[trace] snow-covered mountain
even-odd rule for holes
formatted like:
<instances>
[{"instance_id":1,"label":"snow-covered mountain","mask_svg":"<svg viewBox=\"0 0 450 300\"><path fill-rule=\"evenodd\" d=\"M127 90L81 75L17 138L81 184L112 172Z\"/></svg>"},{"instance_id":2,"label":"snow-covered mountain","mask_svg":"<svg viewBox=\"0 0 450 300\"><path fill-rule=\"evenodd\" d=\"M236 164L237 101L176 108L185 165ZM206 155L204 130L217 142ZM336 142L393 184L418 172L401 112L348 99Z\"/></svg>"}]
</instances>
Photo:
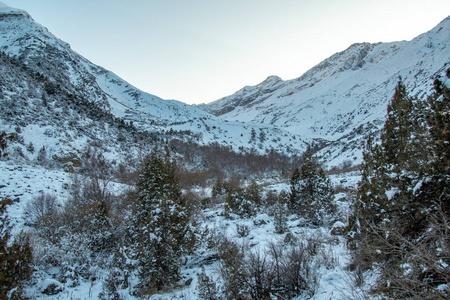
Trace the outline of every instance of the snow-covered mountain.
<instances>
[{"instance_id":1,"label":"snow-covered mountain","mask_svg":"<svg viewBox=\"0 0 450 300\"><path fill-rule=\"evenodd\" d=\"M3 85L3 104L19 103L13 99L18 97L31 106L25 111L40 110L35 105L43 94L52 99L54 89L66 91L62 98L72 97L83 99L126 123L131 123L139 130L158 134L166 132L177 132L177 138L202 145L217 143L237 151L255 151L264 154L272 150L283 153L303 152L306 143L319 142L323 149L317 154L329 165L338 165L344 161L357 163L361 160L362 145L368 134L376 133L384 122L387 104L400 77L412 94L423 97L430 92L433 79L444 72L450 62L450 18L446 19L433 29L409 42L401 42L370 44L366 43L352 45L346 50L329 57L297 79L285 81L276 76L271 76L258 85L245 87L234 94L206 105L192 106L173 100L165 100L137 89L113 73L92 63L71 49L70 45L57 38L44 27L34 22L27 12L0 4L0 52L15 60L16 71L10 72L5 65L2 73ZM49 126L37 126L36 120L21 124L24 134L24 145L32 138L39 141L48 139ZM48 150L50 154L70 150L64 148L63 130L59 128L56 132L54 147ZM6 119L2 116L2 129L11 132L20 122L21 117ZM94 138L99 138L98 134L91 132L91 137L85 135L71 146L79 148ZM18 84L38 75L45 78L46 84ZM19 80L19 73L26 70L29 74ZM110 136L99 139L115 139ZM66 133L72 128L66 128Z\"/></svg>"},{"instance_id":2,"label":"snow-covered mountain","mask_svg":"<svg viewBox=\"0 0 450 300\"><path fill-rule=\"evenodd\" d=\"M369 132L377 131L384 122L387 104L400 78L407 87L411 94L423 97L430 92L434 78L442 74L450 65L450 16L434 28L410 41L371 44L367 43L354 44L344 51L335 54L317 65L298 78L283 82L278 76L271 76L257 86L247 86L232 95L199 107L220 117L225 120L275 125L307 139L323 139L330 144L320 154L326 162L333 164L340 160L360 157L361 142Z\"/></svg>"},{"instance_id":3,"label":"snow-covered mountain","mask_svg":"<svg viewBox=\"0 0 450 300\"><path fill-rule=\"evenodd\" d=\"M64 91L66 95L57 101L64 101L69 97L83 99L126 123L131 123L139 130L157 134L163 132L181 132L177 138L203 145L217 143L237 151L254 151L265 154L271 150L284 153L291 150L298 152L305 149L305 143L299 136L277 128L272 125L243 123L239 121L222 120L196 107L174 100L165 100L137 89L113 73L92 63L71 49L70 45L57 38L44 27L36 23L27 12L9 7L0 2L0 52L14 60L13 65L22 65L13 72L3 66L3 105L18 103L10 100L16 97L22 97L24 102L31 106L22 112L26 116L17 116L17 118L2 118L2 130L11 131L20 123L19 118L26 118L27 111L40 109L33 104L40 101L44 93L46 97L54 98L55 91ZM38 140L46 140L44 132L50 128L38 127L34 119L21 125L26 144L29 139ZM61 150L64 138L57 133L63 133L62 128L57 128L54 145L48 151L53 153ZM32 83L30 77L44 77L46 84ZM265 138L258 139L258 143L249 143L255 133ZM75 143L79 149L91 137L84 137L85 142L79 141ZM90 133L97 138L103 139L95 133ZM26 76L18 73L28 72ZM28 81L25 85L21 84L24 80ZM62 116L68 117L67 113Z\"/></svg>"},{"instance_id":4,"label":"snow-covered mountain","mask_svg":"<svg viewBox=\"0 0 450 300\"><path fill-rule=\"evenodd\" d=\"M357 44L327 59L297 79L285 81L273 75L257 86L244 88L235 94L207 105L191 106L172 100L164 100L139 90L111 72L88 61L36 22L24 11L0 3L0 197L12 202L1 219L4 242L8 226L21 243L31 241L33 248L32 275L22 288L14 287L9 293L37 299L110 298L136 299L201 298L201 287L207 285L222 296L229 281L220 268L226 257L243 263L237 270L253 268L266 277L272 297L304 299L364 298L379 272L361 272L350 264L353 260L343 233L360 176L360 172L339 172L330 177L336 192L333 201L340 212L317 227L285 206L290 191L289 176L296 157L276 155L301 153L311 141L323 148L317 153L329 166L360 162L362 143L368 134L378 132L385 118L386 107L400 76L413 94L422 97L430 92L433 79L449 67L450 17L431 31L411 41L385 44ZM172 266L180 272L175 284L153 294L152 284L147 286L140 274L143 265L132 252L145 248L131 231L137 225L132 216L146 212L134 191L144 155L156 145L172 147L182 165L180 172L185 186L183 193L196 224L191 224L197 241L190 251ZM252 212L241 215L231 209L230 200ZM145 223L142 230L154 239L153 227ZM245 275L246 284L253 288L253 279ZM154 211L175 211L158 205ZM285 282L279 271L293 278ZM164 196L156 199L161 203L171 199ZM165 177L154 173L155 182ZM441 285L436 288L444 292L448 285ZM245 152L249 155L239 155L228 151ZM16 266L23 262L14 255ZM218 179L214 188L210 179ZM265 158L254 153L268 153ZM163 180L164 189L170 184ZM179 194L177 188L169 192Z\"/></svg>"}]
</instances>

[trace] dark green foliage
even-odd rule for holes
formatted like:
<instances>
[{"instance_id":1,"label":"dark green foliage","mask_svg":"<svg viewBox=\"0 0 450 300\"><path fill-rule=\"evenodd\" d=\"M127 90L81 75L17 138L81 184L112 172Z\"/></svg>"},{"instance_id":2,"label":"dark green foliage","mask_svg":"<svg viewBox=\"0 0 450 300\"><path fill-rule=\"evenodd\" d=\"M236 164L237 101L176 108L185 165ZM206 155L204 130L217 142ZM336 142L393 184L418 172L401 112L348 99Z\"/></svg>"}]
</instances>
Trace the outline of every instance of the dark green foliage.
<instances>
[{"instance_id":1,"label":"dark green foliage","mask_svg":"<svg viewBox=\"0 0 450 300\"><path fill-rule=\"evenodd\" d=\"M253 182L246 188L242 188L231 182L226 185L225 214L233 213L245 218L247 218L255 215L258 209L261 205L262 201L261 191L255 182Z\"/></svg>"},{"instance_id":2,"label":"dark green foliage","mask_svg":"<svg viewBox=\"0 0 450 300\"><path fill-rule=\"evenodd\" d=\"M301 176L300 172L298 168L296 168L293 173L290 180L290 187L291 189L289 206L291 210L295 210L297 207L298 203L297 203L300 198L300 186L297 184L301 181Z\"/></svg>"},{"instance_id":3,"label":"dark green foliage","mask_svg":"<svg viewBox=\"0 0 450 300\"><path fill-rule=\"evenodd\" d=\"M373 145L372 138L368 140L364 154L364 161L362 167L362 179L359 185L355 210L358 217L359 230L362 235L372 234L377 235L381 233L372 231L374 227L385 226L398 226L404 234L414 235L422 217L422 208L414 197L414 189L423 174L423 168L427 158L426 150L427 148L424 125L418 112L418 102L407 95L404 85L400 81L397 86L393 97L388 107L388 116L381 135L381 144Z\"/></svg>"},{"instance_id":4,"label":"dark green foliage","mask_svg":"<svg viewBox=\"0 0 450 300\"><path fill-rule=\"evenodd\" d=\"M255 143L256 141L256 132L254 128L252 128L251 132L251 136L249 142L250 143Z\"/></svg>"},{"instance_id":5,"label":"dark green foliage","mask_svg":"<svg viewBox=\"0 0 450 300\"><path fill-rule=\"evenodd\" d=\"M0 201L0 281L0 299L9 299L8 293L14 289L18 289L13 294L14 297L21 298L20 291L23 283L31 276L32 270L31 264L32 262L32 251L28 236L22 233L11 242L11 229L7 212L7 206L13 202L8 198L1 198Z\"/></svg>"},{"instance_id":6,"label":"dark green foliage","mask_svg":"<svg viewBox=\"0 0 450 300\"><path fill-rule=\"evenodd\" d=\"M450 141L450 88L444 85L441 80L436 80L434 83L435 92L428 100L429 109L427 110L426 119L429 126L429 130L431 139L431 151L433 159L429 165L430 179L423 184L422 192L424 197L428 197L440 205L442 210L449 216L450 214Z\"/></svg>"},{"instance_id":7,"label":"dark green foliage","mask_svg":"<svg viewBox=\"0 0 450 300\"><path fill-rule=\"evenodd\" d=\"M288 211L285 204L280 202L279 202L274 205L273 210L274 218L274 222L275 232L278 234L282 234L286 232L288 230L287 223L288 217L287 219Z\"/></svg>"},{"instance_id":8,"label":"dark green foliage","mask_svg":"<svg viewBox=\"0 0 450 300\"><path fill-rule=\"evenodd\" d=\"M349 225L350 230L349 239L350 244L355 250L355 261L362 269L371 267L375 262L381 266L382 272L376 291L394 298L426 298L443 299L449 296L448 287L440 290L436 289L440 284L449 282L450 272L439 265L448 265L450 261L448 254L450 246L448 236L448 224L450 192L449 188L448 147L449 141L448 130L450 126L448 116L450 105L448 88L439 81L435 81L435 92L426 102L409 97L403 84L399 82L388 108L388 116L381 135L381 143L375 146L370 139L366 147L362 169L362 176Z\"/></svg>"},{"instance_id":9,"label":"dark green foliage","mask_svg":"<svg viewBox=\"0 0 450 300\"><path fill-rule=\"evenodd\" d=\"M245 192L246 196L246 198L250 201L255 205L259 207L262 203L262 197L260 188L255 181L251 181L251 182L247 187Z\"/></svg>"},{"instance_id":10,"label":"dark green foliage","mask_svg":"<svg viewBox=\"0 0 450 300\"><path fill-rule=\"evenodd\" d=\"M6 155L5 151L8 146L8 141L12 141L16 139L17 135L18 134L12 133L7 134L5 131L2 131L0 134L0 158L6 156Z\"/></svg>"},{"instance_id":11,"label":"dark green foliage","mask_svg":"<svg viewBox=\"0 0 450 300\"><path fill-rule=\"evenodd\" d=\"M308 221L311 225L322 225L335 216L336 208L333 202L334 198L334 194L332 184L321 167L312 157L311 149L308 149L304 155L303 163L300 170L295 170L291 179L291 186L290 205L293 210Z\"/></svg>"},{"instance_id":12,"label":"dark green foliage","mask_svg":"<svg viewBox=\"0 0 450 300\"><path fill-rule=\"evenodd\" d=\"M436 80L434 83L435 92L428 100L429 108L427 116L427 121L429 125L430 136L434 142L433 146L433 150L436 160L436 166L433 166L442 173L449 174L450 162L450 88L444 85L442 81Z\"/></svg>"},{"instance_id":13,"label":"dark green foliage","mask_svg":"<svg viewBox=\"0 0 450 300\"><path fill-rule=\"evenodd\" d=\"M154 151L142 171L138 185L138 197L135 210L134 235L136 251L135 255L139 266L139 276L141 280L141 292L145 294L173 285L179 279L180 257L188 251L193 242L190 226L190 215L186 208L185 200L182 196L176 175L176 165L167 154L163 156Z\"/></svg>"},{"instance_id":14,"label":"dark green foliage","mask_svg":"<svg viewBox=\"0 0 450 300\"><path fill-rule=\"evenodd\" d=\"M48 161L47 156L47 152L45 146L41 146L43 147L39 150L37 158L37 162L41 165L45 166L46 165Z\"/></svg>"},{"instance_id":15,"label":"dark green foliage","mask_svg":"<svg viewBox=\"0 0 450 300\"><path fill-rule=\"evenodd\" d=\"M381 136L384 158L387 164L390 164L401 169L402 166L397 166L398 163L406 161L407 155L410 155L409 150L406 146L411 136L411 132L413 129L412 118L412 100L408 97L405 86L400 81L397 86L393 97L387 108L387 115L388 117L384 125L384 128Z\"/></svg>"}]
</instances>

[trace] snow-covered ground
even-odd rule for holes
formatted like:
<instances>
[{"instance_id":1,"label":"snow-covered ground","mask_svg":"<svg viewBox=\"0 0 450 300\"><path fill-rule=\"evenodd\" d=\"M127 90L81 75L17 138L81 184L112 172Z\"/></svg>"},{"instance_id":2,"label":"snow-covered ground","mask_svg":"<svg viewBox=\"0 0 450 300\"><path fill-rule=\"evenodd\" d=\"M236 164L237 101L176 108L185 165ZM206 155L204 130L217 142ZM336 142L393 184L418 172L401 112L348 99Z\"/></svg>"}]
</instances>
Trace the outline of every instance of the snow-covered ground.
<instances>
[{"instance_id":1,"label":"snow-covered ground","mask_svg":"<svg viewBox=\"0 0 450 300\"><path fill-rule=\"evenodd\" d=\"M15 200L14 204L9 207L8 212L14 227L14 233L27 228L24 224L24 208L29 201L43 193L56 195L61 204L69 197L69 187L72 181L71 174L58 170L51 170L38 166L19 166L0 160L0 197L8 196ZM345 245L345 239L341 236L331 234L331 228L314 228L302 227L297 217L292 217L287 221L288 231L300 240L310 238L315 238L324 241L323 250L330 262L318 269L319 279L317 289L313 299L346 299L346 295L350 292L351 276L347 269L350 257ZM232 219L223 217L223 206L219 205L212 208L203 210L201 214L201 228L208 227L212 232L216 232L239 245L247 247L249 251L257 251L264 252L270 243L282 242L286 234L279 234L275 233L273 216L262 213L252 218L244 219L234 215ZM99 270L98 277L95 281L80 281L75 287L70 287L68 283L62 284L47 276L42 276L38 282L26 289L27 294L38 299L84 299L97 298L103 288L102 281L108 274ZM211 278L217 280L219 264L218 260L212 260L206 263L213 252L205 249L196 255L189 258L182 270L182 283L192 281L187 285L179 288L169 293L153 295L150 299L198 299L197 276L204 269L206 274ZM345 188L354 188L359 180L359 172L333 175L330 178L334 184L338 184ZM348 203L347 194L343 192L336 195L336 201L345 216L348 211ZM39 293L51 284L61 287L62 291L54 296L45 296ZM277 182L266 186L267 190L281 191L289 189L289 184ZM245 237L238 235L237 226L248 226L249 232ZM136 299L129 294L129 290L122 290L123 296L128 299ZM199 192L206 196L210 193L211 189L206 189ZM120 191L124 186L112 184L115 190ZM343 226L343 222L337 222L334 226Z\"/></svg>"}]
</instances>

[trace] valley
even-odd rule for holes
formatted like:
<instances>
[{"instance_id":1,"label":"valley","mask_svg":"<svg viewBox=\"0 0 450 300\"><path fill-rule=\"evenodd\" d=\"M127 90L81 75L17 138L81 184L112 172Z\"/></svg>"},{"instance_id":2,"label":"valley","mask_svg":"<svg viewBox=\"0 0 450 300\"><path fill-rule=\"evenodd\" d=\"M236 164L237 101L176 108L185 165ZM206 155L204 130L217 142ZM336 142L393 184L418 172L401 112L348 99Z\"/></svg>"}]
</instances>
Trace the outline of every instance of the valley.
<instances>
[{"instance_id":1,"label":"valley","mask_svg":"<svg viewBox=\"0 0 450 300\"><path fill-rule=\"evenodd\" d=\"M275 74L256 86L247 86L233 94L207 104L189 105L176 100L165 100L140 90L113 73L84 58L38 23L26 12L0 3L0 197L2 201L2 255L0 261L5 288L1 288L2 297L42 299L378 299L386 294L392 299L435 296L444 299L449 295L448 240L445 236L448 213L448 88L450 81L450 17L411 41L354 44L326 59L296 79L284 81ZM404 282L391 280L404 277L417 285L417 294L404 292ZM407 269L390 274L383 271L390 263ZM430 254L424 262L412 259L424 253ZM402 292L390 291L390 281Z\"/></svg>"}]
</instances>

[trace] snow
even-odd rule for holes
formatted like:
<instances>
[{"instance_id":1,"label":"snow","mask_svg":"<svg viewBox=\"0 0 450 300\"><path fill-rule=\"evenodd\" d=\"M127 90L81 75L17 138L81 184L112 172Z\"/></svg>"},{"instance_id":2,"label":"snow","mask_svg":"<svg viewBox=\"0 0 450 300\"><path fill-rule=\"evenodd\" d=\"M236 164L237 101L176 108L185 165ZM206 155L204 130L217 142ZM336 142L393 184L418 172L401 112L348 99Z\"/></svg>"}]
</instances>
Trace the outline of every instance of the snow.
<instances>
[{"instance_id":1,"label":"snow","mask_svg":"<svg viewBox=\"0 0 450 300\"><path fill-rule=\"evenodd\" d=\"M4 161L0 161L0 197L10 197L15 203L8 208L8 214L11 219L11 223L14 227L13 234L18 232L24 227L24 209L29 202L41 194L51 194L63 198L68 198L68 187L71 182L70 175L59 170L49 170L39 166L36 167L10 164Z\"/></svg>"},{"instance_id":2,"label":"snow","mask_svg":"<svg viewBox=\"0 0 450 300\"><path fill-rule=\"evenodd\" d=\"M12 8L0 2L0 15L11 15L0 22L0 49L11 56L30 55L40 56L49 46L62 56L67 70L61 71L73 85L84 88L88 97L117 116L133 122L139 129L158 132L165 130L190 131L199 145L218 143L236 151L255 151L263 155L272 149L281 153L298 154L306 150L306 144L321 139L328 144L316 155L323 158L328 167L348 165L354 166L362 161L362 144L365 140L365 135L380 128L386 113L386 106L400 75L413 94L423 96L429 93L430 79L443 71L443 65L449 61L450 17L443 21L435 28L409 42L399 42L384 44L355 44L325 60L299 78L287 81L272 75L259 85L244 87L235 94L203 106L190 106L175 100L165 100L137 89L113 73L95 65L71 50L69 45L55 37L43 27L32 20L25 11ZM24 210L29 202L43 193L56 195L61 205L68 199L72 175L60 169L46 168L35 163L38 152L44 145L50 157L56 154L79 153L89 142L88 136L78 134L73 128L63 129L52 125L27 124L21 128L22 143L14 143L8 148L19 147L25 154L21 162L0 160L0 197L11 197L14 202L8 209L14 235L25 229ZM359 291L352 286L352 275L347 269L350 257L344 238L330 234L333 229L345 227L345 217L350 211L351 194L344 191L356 188L361 176L357 171L330 175L334 186L341 186L343 191L334 196L343 217L329 228L306 228L302 219L296 216L290 218L287 225L290 232L300 240L314 238L323 240L327 263L316 270L320 277L314 298L319 300L343 298ZM227 219L223 215L223 204L202 211L200 215L202 229L209 228L251 251L264 251L270 243L284 240L285 234L275 234L274 218L266 212L247 219L234 215ZM75 284L69 280L63 284L41 270L35 270L33 283L26 288L27 296L39 299L79 299L97 298L103 289L102 282L109 275L106 270L93 270L99 276L91 281L87 280ZM202 249L203 253L188 258L182 269L183 283L192 280L191 284L163 294L152 295L151 299L197 298L197 276L203 266L207 275L219 283L217 261L204 263L213 254L210 250ZM265 191L289 191L289 184L284 180L266 179ZM217 117L202 110L217 111L230 106L236 106L232 111ZM118 159L120 150L111 146L105 154L109 160ZM63 290L56 295L46 297L40 293L51 286ZM108 187L117 194L128 186L112 182ZM203 197L211 196L211 186L204 189L198 188L194 191ZM362 289L367 288L376 276L376 272L364 274L368 283ZM2 129L13 132L16 125L1 122ZM124 298L135 299L128 288L120 292ZM26 147L30 142L35 146L35 153L26 153ZM249 229L248 236L237 231L245 225ZM250 142L253 130L257 133L256 142ZM389 200L395 195L396 189L387 193ZM259 141L259 132L264 132L265 140ZM419 182L413 190L418 190L423 182ZM12 96L5 92L5 98ZM443 262L442 267L449 268Z\"/></svg>"},{"instance_id":3,"label":"snow","mask_svg":"<svg viewBox=\"0 0 450 300\"><path fill-rule=\"evenodd\" d=\"M450 40L450 18L447 18L430 31L419 36L411 41L371 44L354 44L347 49L328 58L298 78L286 81L267 80L255 86L245 87L234 94L202 106L205 110L216 113L226 108L232 108L229 112L219 115L224 120L270 124L299 135L305 140L322 139L332 142L317 155L329 166L337 166L345 160L350 160L357 164L362 161L362 150L365 140L364 134L369 133L357 128L370 128L371 132L381 128L385 118L387 104L394 92L399 76L412 95L424 98L431 92L432 78L444 74L447 64L450 60L449 44ZM267 82L274 82L271 88L267 89Z\"/></svg>"},{"instance_id":4,"label":"snow","mask_svg":"<svg viewBox=\"0 0 450 300\"><path fill-rule=\"evenodd\" d=\"M69 197L68 187L71 182L71 174L58 170L49 170L39 166L17 166L0 160L0 196L8 195L17 200L8 210L12 223L15 227L13 232L18 233L24 226L23 209L30 200L42 193L51 193L57 196L62 202ZM240 245L245 245L252 251L264 251L271 242L278 242L283 240L285 235L275 234L273 217L265 213L247 219L236 216L232 219L227 219L222 214L223 206L219 206L202 211L203 217L202 227L217 231ZM321 267L319 271L320 279L316 293L312 299L330 299L343 292L343 287L348 287L348 272L346 268L350 259L349 253L345 247L345 242L342 237L337 236L333 237L330 233L331 229L299 227L301 223L297 218L291 218L288 222L289 231L300 239L311 238L321 238L334 241L327 246L326 250L333 259L334 263L329 268ZM33 276L40 278L35 285L27 287L26 294L40 299L70 299L74 297L84 299L97 297L102 290L102 278L106 278L107 274L100 272L100 276L95 282L83 281L73 288L69 282L63 284L39 272ZM197 299L197 276L201 271L202 264L190 260L182 269L183 282L192 279L191 285L166 293L154 295L149 299L164 299L176 297L188 297L192 299ZM340 182L345 177L345 184L351 187L358 175L350 173L347 177L342 174L334 176L333 181ZM217 278L218 262L214 262L203 266L207 275L213 278ZM44 296L39 294L50 285L61 288L61 292L53 296ZM275 183L267 186L267 189L282 191L288 188L287 183ZM237 225L249 227L249 234L242 238L237 232ZM121 294L128 299L136 299L126 290L121 290ZM332 227L342 227L346 223L338 222ZM205 258L213 253L205 252L200 256ZM112 185L119 192L121 187ZM202 194L207 195L210 188Z\"/></svg>"},{"instance_id":5,"label":"snow","mask_svg":"<svg viewBox=\"0 0 450 300\"><path fill-rule=\"evenodd\" d=\"M393 188L390 190L386 191L386 195L388 200L392 200L394 197L399 191L397 188Z\"/></svg>"}]
</instances>

